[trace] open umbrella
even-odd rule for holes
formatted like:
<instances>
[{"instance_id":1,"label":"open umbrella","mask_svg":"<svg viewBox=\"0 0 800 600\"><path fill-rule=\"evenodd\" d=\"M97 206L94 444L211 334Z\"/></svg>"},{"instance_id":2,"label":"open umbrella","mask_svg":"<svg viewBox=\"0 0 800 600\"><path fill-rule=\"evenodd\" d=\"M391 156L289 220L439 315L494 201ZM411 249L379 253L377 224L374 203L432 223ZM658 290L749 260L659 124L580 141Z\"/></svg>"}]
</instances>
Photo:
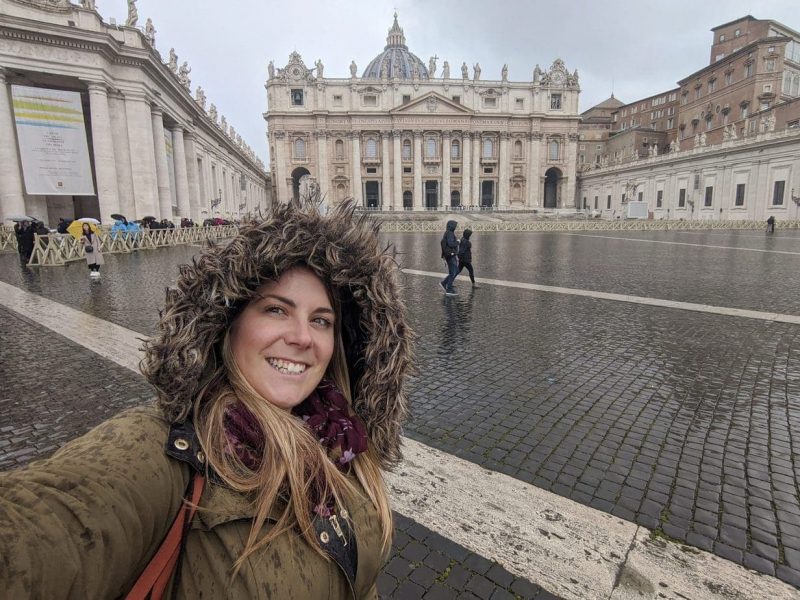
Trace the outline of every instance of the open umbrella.
<instances>
[{"instance_id":1,"label":"open umbrella","mask_svg":"<svg viewBox=\"0 0 800 600\"><path fill-rule=\"evenodd\" d=\"M73 221L67 228L67 232L77 239L80 239L82 235L82 227L84 223L87 223L93 233L97 233L97 224L100 222L96 219L88 218L84 218Z\"/></svg>"},{"instance_id":2,"label":"open umbrella","mask_svg":"<svg viewBox=\"0 0 800 600\"><path fill-rule=\"evenodd\" d=\"M7 217L7 221L8 220L15 222L30 221L32 222L37 220L36 218L28 216L15 216Z\"/></svg>"},{"instance_id":3,"label":"open umbrella","mask_svg":"<svg viewBox=\"0 0 800 600\"><path fill-rule=\"evenodd\" d=\"M110 215L111 218L117 220L123 221L127 220L125 216L121 214L117 213L115 213Z\"/></svg>"},{"instance_id":4,"label":"open umbrella","mask_svg":"<svg viewBox=\"0 0 800 600\"><path fill-rule=\"evenodd\" d=\"M157 220L156 217L150 216L144 216L141 220L144 222L150 220Z\"/></svg>"}]
</instances>

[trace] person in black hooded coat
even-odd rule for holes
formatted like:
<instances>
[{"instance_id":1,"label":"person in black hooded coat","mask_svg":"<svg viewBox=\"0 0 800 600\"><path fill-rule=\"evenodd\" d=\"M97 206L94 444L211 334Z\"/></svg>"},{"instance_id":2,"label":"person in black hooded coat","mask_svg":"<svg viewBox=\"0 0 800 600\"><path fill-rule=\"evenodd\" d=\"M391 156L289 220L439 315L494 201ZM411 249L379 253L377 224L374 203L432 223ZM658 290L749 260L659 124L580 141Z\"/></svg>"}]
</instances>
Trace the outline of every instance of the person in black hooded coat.
<instances>
[{"instance_id":1,"label":"person in black hooded coat","mask_svg":"<svg viewBox=\"0 0 800 600\"><path fill-rule=\"evenodd\" d=\"M458 223L454 220L449 220L446 225L446 230L441 240L442 257L446 262L448 270L448 274L444 279L440 281L440 285L447 295L453 296L458 294L453 287L453 283L457 275L458 263L457 257L459 246L458 240L455 235L455 230Z\"/></svg>"},{"instance_id":2,"label":"person in black hooded coat","mask_svg":"<svg viewBox=\"0 0 800 600\"><path fill-rule=\"evenodd\" d=\"M478 287L475 281L474 270L472 264L472 255L471 250L472 244L470 240L472 233L471 229L468 228L463 231L463 236L459 244L458 257L459 265L457 274L460 274L465 267L467 270L473 287Z\"/></svg>"}]
</instances>

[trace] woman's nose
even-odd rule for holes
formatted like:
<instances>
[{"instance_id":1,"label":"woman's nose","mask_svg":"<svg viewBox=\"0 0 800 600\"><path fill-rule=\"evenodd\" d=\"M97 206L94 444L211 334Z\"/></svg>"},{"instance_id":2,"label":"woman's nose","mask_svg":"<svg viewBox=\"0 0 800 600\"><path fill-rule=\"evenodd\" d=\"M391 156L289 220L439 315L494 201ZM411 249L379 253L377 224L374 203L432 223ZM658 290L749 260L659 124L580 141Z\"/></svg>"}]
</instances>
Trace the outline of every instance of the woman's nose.
<instances>
[{"instance_id":1,"label":"woman's nose","mask_svg":"<svg viewBox=\"0 0 800 600\"><path fill-rule=\"evenodd\" d=\"M311 345L312 341L311 331L309 323L302 319L293 319L286 334L286 341L288 343L302 347L307 347Z\"/></svg>"}]
</instances>

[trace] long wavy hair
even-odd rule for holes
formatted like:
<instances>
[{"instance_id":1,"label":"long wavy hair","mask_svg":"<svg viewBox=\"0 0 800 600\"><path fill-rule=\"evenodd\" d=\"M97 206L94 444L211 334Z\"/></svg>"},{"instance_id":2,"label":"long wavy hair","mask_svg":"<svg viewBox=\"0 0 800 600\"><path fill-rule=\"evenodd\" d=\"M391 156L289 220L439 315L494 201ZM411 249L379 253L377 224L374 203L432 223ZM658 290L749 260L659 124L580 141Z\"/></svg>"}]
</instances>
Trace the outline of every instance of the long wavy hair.
<instances>
[{"instance_id":1,"label":"long wavy hair","mask_svg":"<svg viewBox=\"0 0 800 600\"><path fill-rule=\"evenodd\" d=\"M289 530L296 529L316 552L328 559L317 540L312 522L313 498L332 498L339 507L347 506L365 494L376 510L382 531L382 551L386 554L391 546L392 520L388 497L378 459L372 447L354 459L351 468L363 491L329 459L326 451L302 420L260 396L244 377L233 357L229 327L216 353L215 370L196 398L193 405L194 422L209 465L228 487L249 496L253 505L254 518L244 549L233 565L232 575L236 574L248 557ZM259 467L252 471L233 453L227 450L229 446L224 424L226 410L238 403L242 404L254 417L263 435L264 453ZM349 373L341 330L341 305L335 293L325 284L335 313L334 325L335 345L326 376L334 381L352 407ZM279 515L275 523L266 534L261 534L265 523L276 510ZM315 488L322 481L322 489Z\"/></svg>"}]
</instances>

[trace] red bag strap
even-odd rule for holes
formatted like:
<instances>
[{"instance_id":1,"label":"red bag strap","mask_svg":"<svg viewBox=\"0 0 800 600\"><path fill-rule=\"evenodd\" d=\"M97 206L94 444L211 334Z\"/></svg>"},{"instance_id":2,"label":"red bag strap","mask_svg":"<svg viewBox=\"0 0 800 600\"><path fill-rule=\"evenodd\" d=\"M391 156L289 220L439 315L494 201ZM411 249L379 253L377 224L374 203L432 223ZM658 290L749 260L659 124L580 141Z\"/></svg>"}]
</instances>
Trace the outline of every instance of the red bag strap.
<instances>
[{"instance_id":1,"label":"red bag strap","mask_svg":"<svg viewBox=\"0 0 800 600\"><path fill-rule=\"evenodd\" d=\"M180 553L183 537L195 514L205 483L205 478L198 473L194 473L191 485L191 493L187 492L182 505L167 535L158 550L127 595L125 600L160 600L175 570Z\"/></svg>"}]
</instances>

